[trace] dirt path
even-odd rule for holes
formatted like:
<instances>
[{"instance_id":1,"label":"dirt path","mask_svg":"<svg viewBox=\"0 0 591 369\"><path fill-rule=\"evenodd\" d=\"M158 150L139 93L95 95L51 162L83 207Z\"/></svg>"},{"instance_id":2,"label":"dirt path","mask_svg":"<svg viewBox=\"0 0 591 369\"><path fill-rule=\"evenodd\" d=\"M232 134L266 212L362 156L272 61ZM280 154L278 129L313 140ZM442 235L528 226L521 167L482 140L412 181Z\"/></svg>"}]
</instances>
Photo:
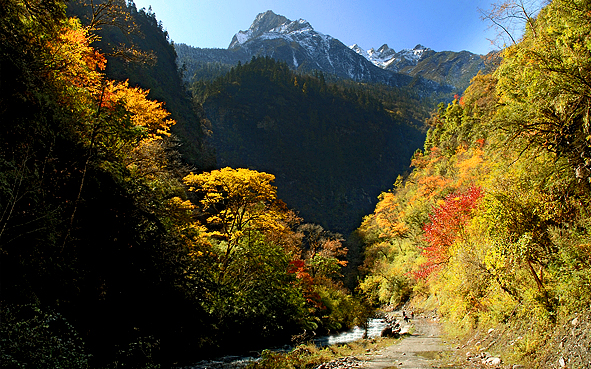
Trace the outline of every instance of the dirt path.
<instances>
[{"instance_id":1,"label":"dirt path","mask_svg":"<svg viewBox=\"0 0 591 369\"><path fill-rule=\"evenodd\" d=\"M414 318L411 323L414 328L414 332L397 343L384 349L364 365L365 369L390 369L399 368L410 369L453 368L450 366L442 365L441 360L448 348L440 336L439 329L439 324L430 318L422 318Z\"/></svg>"}]
</instances>

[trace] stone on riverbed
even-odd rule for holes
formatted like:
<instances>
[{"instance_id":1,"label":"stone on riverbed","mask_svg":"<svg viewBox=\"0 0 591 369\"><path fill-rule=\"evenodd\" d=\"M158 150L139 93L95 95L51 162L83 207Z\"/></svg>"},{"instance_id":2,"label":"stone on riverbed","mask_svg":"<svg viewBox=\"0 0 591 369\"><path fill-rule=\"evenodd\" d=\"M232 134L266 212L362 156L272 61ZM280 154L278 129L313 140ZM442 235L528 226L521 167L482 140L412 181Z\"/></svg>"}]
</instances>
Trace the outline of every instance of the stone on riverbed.
<instances>
[{"instance_id":1,"label":"stone on riverbed","mask_svg":"<svg viewBox=\"0 0 591 369\"><path fill-rule=\"evenodd\" d=\"M333 360L329 362L320 364L316 369L340 369L357 368L361 368L365 362L355 357L352 356Z\"/></svg>"}]
</instances>

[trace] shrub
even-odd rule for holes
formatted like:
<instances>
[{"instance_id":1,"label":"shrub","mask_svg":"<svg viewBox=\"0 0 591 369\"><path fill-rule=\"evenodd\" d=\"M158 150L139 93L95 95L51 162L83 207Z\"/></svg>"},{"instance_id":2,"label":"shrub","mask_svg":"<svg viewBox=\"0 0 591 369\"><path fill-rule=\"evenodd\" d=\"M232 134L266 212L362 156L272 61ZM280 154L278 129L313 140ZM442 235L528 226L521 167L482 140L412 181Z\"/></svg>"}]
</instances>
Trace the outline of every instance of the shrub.
<instances>
[{"instance_id":1,"label":"shrub","mask_svg":"<svg viewBox=\"0 0 591 369\"><path fill-rule=\"evenodd\" d=\"M90 355L85 353L83 342L71 324L59 314L47 309L43 310L37 305L25 305L23 306L8 306L3 308L0 314L0 359L4 368L62 368L66 369L87 368Z\"/></svg>"}]
</instances>

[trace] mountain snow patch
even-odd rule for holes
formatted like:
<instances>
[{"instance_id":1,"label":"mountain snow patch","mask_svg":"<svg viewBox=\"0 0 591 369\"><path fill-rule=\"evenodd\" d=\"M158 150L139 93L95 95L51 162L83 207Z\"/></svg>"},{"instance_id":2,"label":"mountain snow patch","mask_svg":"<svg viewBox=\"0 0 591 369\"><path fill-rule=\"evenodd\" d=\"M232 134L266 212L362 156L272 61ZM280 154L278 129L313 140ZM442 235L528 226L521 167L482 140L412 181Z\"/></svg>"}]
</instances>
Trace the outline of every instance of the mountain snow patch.
<instances>
[{"instance_id":1,"label":"mountain snow patch","mask_svg":"<svg viewBox=\"0 0 591 369\"><path fill-rule=\"evenodd\" d=\"M400 63L416 65L423 55L424 51L430 50L421 45L417 45L412 49L404 49L398 52L393 49L389 48L387 44L382 45L378 50L372 48L366 51L356 44L348 47L371 62L375 65L383 69L387 68L391 65L402 64Z\"/></svg>"}]
</instances>

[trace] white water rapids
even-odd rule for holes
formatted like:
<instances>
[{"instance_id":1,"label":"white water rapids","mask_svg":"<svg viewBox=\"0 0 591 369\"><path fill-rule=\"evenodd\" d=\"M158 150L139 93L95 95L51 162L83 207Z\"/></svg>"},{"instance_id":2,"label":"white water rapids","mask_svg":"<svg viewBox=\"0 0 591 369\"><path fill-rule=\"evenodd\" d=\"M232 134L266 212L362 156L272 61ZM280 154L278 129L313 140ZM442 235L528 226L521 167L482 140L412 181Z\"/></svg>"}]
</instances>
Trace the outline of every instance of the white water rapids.
<instances>
[{"instance_id":1,"label":"white water rapids","mask_svg":"<svg viewBox=\"0 0 591 369\"><path fill-rule=\"evenodd\" d=\"M388 323L383 319L369 319L367 329L357 326L350 330L343 332L323 337L314 340L315 344L322 346L338 344L342 344L355 341L364 338L370 338L379 336Z\"/></svg>"},{"instance_id":2,"label":"white water rapids","mask_svg":"<svg viewBox=\"0 0 591 369\"><path fill-rule=\"evenodd\" d=\"M355 341L366 338L378 337L387 324L384 319L375 319L369 319L367 328L355 327L351 330L314 339L313 342L319 346L324 346L338 344L342 344ZM233 369L245 367L249 363L258 359L255 357L227 356L211 360L205 360L181 369ZM276 350L279 351L285 351L290 350L294 347L285 347Z\"/></svg>"}]
</instances>

